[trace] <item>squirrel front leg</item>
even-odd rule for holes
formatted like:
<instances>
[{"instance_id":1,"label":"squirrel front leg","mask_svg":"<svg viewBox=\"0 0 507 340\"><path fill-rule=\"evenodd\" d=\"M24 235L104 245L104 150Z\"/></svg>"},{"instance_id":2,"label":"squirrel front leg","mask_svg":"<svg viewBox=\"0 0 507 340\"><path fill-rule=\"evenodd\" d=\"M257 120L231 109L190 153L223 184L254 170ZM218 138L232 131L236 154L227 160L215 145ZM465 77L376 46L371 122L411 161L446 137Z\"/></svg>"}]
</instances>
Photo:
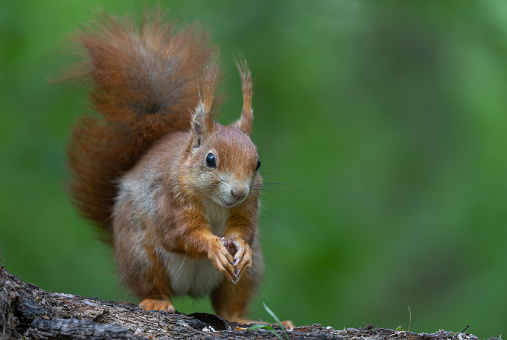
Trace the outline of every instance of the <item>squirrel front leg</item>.
<instances>
[{"instance_id":1,"label":"squirrel front leg","mask_svg":"<svg viewBox=\"0 0 507 340\"><path fill-rule=\"evenodd\" d=\"M257 223L257 201L253 202L246 202L244 207L233 210L230 217L228 218L224 235L224 242L229 251L233 256L235 270L234 275L238 281L244 270L249 268L252 266L253 258L253 252L251 248L251 244L255 233Z\"/></svg>"},{"instance_id":2,"label":"squirrel front leg","mask_svg":"<svg viewBox=\"0 0 507 340\"><path fill-rule=\"evenodd\" d=\"M234 262L235 261L223 241L222 238L212 233L212 228L208 223L205 217L195 209L186 207L183 211L177 223L177 227L170 232L161 231L162 246L168 251L183 254L192 258L197 259L209 258L216 269L221 272L232 282L236 282Z\"/></svg>"},{"instance_id":3,"label":"squirrel front leg","mask_svg":"<svg viewBox=\"0 0 507 340\"><path fill-rule=\"evenodd\" d=\"M245 318L248 306L256 292L261 281L264 268L260 246L258 241L257 230L257 217L256 212L257 204L257 200L247 200L244 206L237 207L231 210L231 213L227 221L224 236L227 247L234 257L236 272L235 271L237 282L232 283L225 280L211 294L213 308L217 314L228 320L242 324L249 324L254 322Z\"/></svg>"}]
</instances>

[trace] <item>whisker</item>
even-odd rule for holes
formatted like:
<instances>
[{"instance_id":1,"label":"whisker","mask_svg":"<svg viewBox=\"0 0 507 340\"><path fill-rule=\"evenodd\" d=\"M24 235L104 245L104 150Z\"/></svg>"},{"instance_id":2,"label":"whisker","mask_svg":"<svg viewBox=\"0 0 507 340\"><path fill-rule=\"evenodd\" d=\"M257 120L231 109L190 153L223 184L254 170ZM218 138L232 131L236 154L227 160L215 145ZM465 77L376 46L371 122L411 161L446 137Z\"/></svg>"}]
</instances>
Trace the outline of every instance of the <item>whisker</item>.
<instances>
[{"instance_id":1,"label":"whisker","mask_svg":"<svg viewBox=\"0 0 507 340\"><path fill-rule=\"evenodd\" d=\"M181 269L182 268L184 263L187 256L186 252L185 255L181 264L176 273L177 275L178 273Z\"/></svg>"},{"instance_id":2,"label":"whisker","mask_svg":"<svg viewBox=\"0 0 507 340\"><path fill-rule=\"evenodd\" d=\"M262 176L263 179L271 178L272 177L276 177L277 175L278 174L268 173L263 173Z\"/></svg>"},{"instance_id":3,"label":"whisker","mask_svg":"<svg viewBox=\"0 0 507 340\"><path fill-rule=\"evenodd\" d=\"M192 186L186 186L189 188L212 188L212 186L208 185L196 185Z\"/></svg>"},{"instance_id":4,"label":"whisker","mask_svg":"<svg viewBox=\"0 0 507 340\"><path fill-rule=\"evenodd\" d=\"M295 186L296 184L287 183L279 182L266 182L268 183L263 183L263 185L280 185L291 186Z\"/></svg>"},{"instance_id":5,"label":"whisker","mask_svg":"<svg viewBox=\"0 0 507 340\"><path fill-rule=\"evenodd\" d=\"M249 189L253 192L260 192L279 193L285 193L286 191L285 189L277 187L260 185L258 186L253 186Z\"/></svg>"}]
</instances>

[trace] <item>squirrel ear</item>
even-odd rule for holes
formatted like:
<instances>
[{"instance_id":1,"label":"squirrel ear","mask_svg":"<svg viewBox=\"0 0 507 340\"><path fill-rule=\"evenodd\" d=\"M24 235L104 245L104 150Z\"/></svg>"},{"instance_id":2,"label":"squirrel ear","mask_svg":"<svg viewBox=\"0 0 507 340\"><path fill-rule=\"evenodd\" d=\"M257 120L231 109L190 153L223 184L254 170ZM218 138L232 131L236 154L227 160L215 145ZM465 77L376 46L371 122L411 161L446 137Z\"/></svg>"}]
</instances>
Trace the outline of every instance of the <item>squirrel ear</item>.
<instances>
[{"instance_id":1,"label":"squirrel ear","mask_svg":"<svg viewBox=\"0 0 507 340\"><path fill-rule=\"evenodd\" d=\"M213 61L205 68L202 80L202 85L199 86L199 94L200 100L192 117L192 127L194 134L194 146L197 147L201 144L203 138L213 130L214 124L211 115L211 109L213 102L218 78L219 78L219 61Z\"/></svg>"},{"instance_id":2,"label":"squirrel ear","mask_svg":"<svg viewBox=\"0 0 507 340\"><path fill-rule=\"evenodd\" d=\"M253 92L252 77L246 61L242 56L238 56L235 60L235 63L239 71L242 82L243 106L241 114L241 117L234 125L244 132L248 135L250 135L252 127L253 115L252 102Z\"/></svg>"},{"instance_id":3,"label":"squirrel ear","mask_svg":"<svg viewBox=\"0 0 507 340\"><path fill-rule=\"evenodd\" d=\"M205 135L211 132L213 128L214 123L212 119L209 111L206 111L204 102L200 102L197 107L192 117L192 129L194 133L199 136Z\"/></svg>"}]
</instances>

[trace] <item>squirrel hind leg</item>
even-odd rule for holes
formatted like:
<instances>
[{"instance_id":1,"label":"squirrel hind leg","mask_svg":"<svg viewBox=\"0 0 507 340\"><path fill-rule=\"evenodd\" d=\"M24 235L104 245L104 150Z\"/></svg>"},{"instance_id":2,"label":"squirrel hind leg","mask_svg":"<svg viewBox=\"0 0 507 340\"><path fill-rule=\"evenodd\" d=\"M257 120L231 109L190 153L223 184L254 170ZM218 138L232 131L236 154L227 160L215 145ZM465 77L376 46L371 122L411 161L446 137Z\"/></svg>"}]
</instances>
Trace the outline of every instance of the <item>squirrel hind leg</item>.
<instances>
[{"instance_id":1,"label":"squirrel hind leg","mask_svg":"<svg viewBox=\"0 0 507 340\"><path fill-rule=\"evenodd\" d=\"M253 277L247 270L235 285L226 278L225 277L217 288L212 292L211 297L213 307L216 313L230 322L235 322L239 324L250 324L255 322L243 317L247 314L247 308L254 295L257 290L258 283L255 277Z\"/></svg>"},{"instance_id":2,"label":"squirrel hind leg","mask_svg":"<svg viewBox=\"0 0 507 340\"><path fill-rule=\"evenodd\" d=\"M211 297L213 307L216 313L225 319L230 322L234 322L241 325L262 324L272 324L250 319L246 317L248 304L249 304L257 290L260 280L254 264L254 266L246 271L241 277L238 282L234 284L225 278L216 289L212 292ZM286 320L281 322L286 329L291 329L296 328L291 320Z\"/></svg>"},{"instance_id":3,"label":"squirrel hind leg","mask_svg":"<svg viewBox=\"0 0 507 340\"><path fill-rule=\"evenodd\" d=\"M139 304L139 307L144 311L156 310L163 311L173 314L175 313L175 309L172 301L169 297L165 296L163 298L159 299L146 299L142 300Z\"/></svg>"}]
</instances>

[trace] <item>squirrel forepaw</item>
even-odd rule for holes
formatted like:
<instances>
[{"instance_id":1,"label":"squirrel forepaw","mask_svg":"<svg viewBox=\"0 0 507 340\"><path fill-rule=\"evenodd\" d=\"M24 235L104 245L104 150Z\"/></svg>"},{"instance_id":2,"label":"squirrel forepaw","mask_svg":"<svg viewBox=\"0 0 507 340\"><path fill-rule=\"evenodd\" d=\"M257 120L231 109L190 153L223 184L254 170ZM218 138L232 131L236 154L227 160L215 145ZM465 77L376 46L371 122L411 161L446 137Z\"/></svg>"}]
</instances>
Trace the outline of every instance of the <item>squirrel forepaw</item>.
<instances>
[{"instance_id":1,"label":"squirrel forepaw","mask_svg":"<svg viewBox=\"0 0 507 340\"><path fill-rule=\"evenodd\" d=\"M233 250L234 260L233 265L235 268L234 274L238 281L244 269L252 266L253 254L251 248L246 241L241 238L237 237L229 237L227 242L229 251Z\"/></svg>"},{"instance_id":2,"label":"squirrel forepaw","mask_svg":"<svg viewBox=\"0 0 507 340\"><path fill-rule=\"evenodd\" d=\"M235 276L234 260L233 256L229 252L224 243L222 239L217 238L211 245L208 255L208 257L212 262L216 269L224 274L232 283L236 284L239 278Z\"/></svg>"}]
</instances>

